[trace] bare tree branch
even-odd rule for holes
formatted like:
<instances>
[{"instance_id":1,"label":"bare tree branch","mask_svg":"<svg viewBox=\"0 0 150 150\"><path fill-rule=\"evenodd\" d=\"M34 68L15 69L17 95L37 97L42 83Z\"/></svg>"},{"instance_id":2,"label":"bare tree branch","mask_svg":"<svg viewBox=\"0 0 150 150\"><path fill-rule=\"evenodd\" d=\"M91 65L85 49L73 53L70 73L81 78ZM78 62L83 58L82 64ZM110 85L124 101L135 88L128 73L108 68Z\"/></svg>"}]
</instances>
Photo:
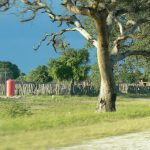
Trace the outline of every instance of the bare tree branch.
<instances>
[{"instance_id":1,"label":"bare tree branch","mask_svg":"<svg viewBox=\"0 0 150 150\"><path fill-rule=\"evenodd\" d=\"M92 44L96 47L97 47L97 41L85 30L80 21L75 15L66 15L68 16L57 15L45 4L43 3L39 0L37 0L31 3L31 2L27 0L23 0L25 4L29 5L28 6L27 9L22 13L26 13L28 9L29 10L32 11L32 16L31 14L30 18L22 20L22 22L29 21L35 18L36 14L36 12L40 9L44 9L45 11L52 20L54 22L56 21L60 23L60 25L64 22L68 25L74 25L74 27L73 28L69 28L61 30L59 33L55 33L51 34L52 38L50 41L54 44L52 44L55 50L56 48L56 42L57 38L55 37L59 36L68 31L75 31L75 30L79 32ZM35 49L37 50L40 46L44 40L43 39L47 40L45 39L44 37ZM65 5L75 5L72 3L65 3ZM48 37L47 33L46 36L47 37Z\"/></svg>"},{"instance_id":2,"label":"bare tree branch","mask_svg":"<svg viewBox=\"0 0 150 150\"><path fill-rule=\"evenodd\" d=\"M129 19L126 23L122 21L120 20L122 19L117 18L115 19L118 24L120 32L120 36L113 42L114 44L114 46L112 50L112 54L118 53L119 52L119 48L120 50L122 45L123 47L122 43L129 38L142 38L145 36L141 35L136 35L134 34L139 26L146 22L150 22L150 17L146 17L148 18L141 18L136 21L130 20Z\"/></svg>"},{"instance_id":3,"label":"bare tree branch","mask_svg":"<svg viewBox=\"0 0 150 150\"><path fill-rule=\"evenodd\" d=\"M77 31L81 33L90 43L96 47L97 47L97 41L93 39L89 33L87 31L80 27L75 27L73 28L62 29L60 32L56 33L49 34L47 32L42 39L36 47L34 47L34 50L38 50L43 42L46 41L47 38L50 37L51 37L51 38L47 44L48 46L51 42L52 44L52 45L56 52L58 39L59 41L58 37L62 35L66 32L71 31Z\"/></svg>"},{"instance_id":4,"label":"bare tree branch","mask_svg":"<svg viewBox=\"0 0 150 150\"><path fill-rule=\"evenodd\" d=\"M21 14L27 14L30 10L32 12L31 16L30 16L26 19L21 20L21 22L25 22L33 20L36 16L36 13L40 10L45 8L46 6L46 4L42 3L41 0L36 0L32 2L28 0L20 0L28 7L26 8L22 11L21 10Z\"/></svg>"},{"instance_id":5,"label":"bare tree branch","mask_svg":"<svg viewBox=\"0 0 150 150\"><path fill-rule=\"evenodd\" d=\"M113 42L114 46L112 50L111 54L118 54L119 52L119 48L120 50L123 45L122 43L128 39L128 38L137 39L143 38L147 36L148 35L140 35L136 34L138 35L134 34L130 34L126 35L123 35L119 37Z\"/></svg>"},{"instance_id":6,"label":"bare tree branch","mask_svg":"<svg viewBox=\"0 0 150 150\"><path fill-rule=\"evenodd\" d=\"M136 6L136 10L134 5L124 7L126 8L117 7L119 4L120 0L109 0L105 1L97 0L89 1L85 1L86 6L82 5L84 4L82 0L63 0L63 4L62 5L71 12L75 14L90 16L92 17L97 15L101 15L101 13L105 13L106 17L106 24L108 28L108 33L109 33L114 25L115 21L116 21L119 27L120 32L120 36L114 41L114 47L112 50L112 54L117 54L121 48L123 42L125 41L129 38L141 38L141 35L135 36L134 33L138 27L139 26L146 22L150 21L149 17L146 18L142 18L136 21L131 20L125 22L117 16L129 12L146 9L150 6L143 6L145 5L140 6ZM51 40L50 40L53 44L53 48L56 44L56 38L60 36L66 32L71 31L77 31L92 44L97 48L97 42L85 29L78 18L74 15L68 15L64 16L62 15L58 15L55 13L53 11L46 3L41 0L33 0L35 1L27 0L21 0L26 6L24 11L21 13L26 14L27 14L28 18L27 19L23 19L22 22L24 22L32 20L36 17L36 13L40 10L43 9L46 14L47 12L47 14L53 22L58 22L60 26L64 21L67 25L71 25L74 27L61 30L60 32L46 35L43 37L47 37L43 39L41 41L35 49L38 49L42 43L44 41L50 36L51 36ZM29 17L29 12L31 12L30 16Z\"/></svg>"},{"instance_id":7,"label":"bare tree branch","mask_svg":"<svg viewBox=\"0 0 150 150\"><path fill-rule=\"evenodd\" d=\"M128 50L128 51L120 53L117 57L117 61L123 60L124 59L129 56L136 55L140 55L146 57L150 57L150 51L142 50Z\"/></svg>"},{"instance_id":8,"label":"bare tree branch","mask_svg":"<svg viewBox=\"0 0 150 150\"><path fill-rule=\"evenodd\" d=\"M52 35L48 33L46 33L39 43L38 44L38 45L33 47L34 50L38 50L44 41L46 41L46 39L50 36Z\"/></svg>"},{"instance_id":9,"label":"bare tree branch","mask_svg":"<svg viewBox=\"0 0 150 150\"><path fill-rule=\"evenodd\" d=\"M47 38L50 37L50 39L48 43L47 44L48 46L51 42L55 51L56 51L57 47L56 47L58 43L56 42L58 42L58 38L57 37L62 35L66 32L70 31L74 31L77 29L73 28L69 28L65 29L62 29L60 32L56 33L50 33L52 34L46 33L42 39L36 47L34 47L34 50L38 50L43 42L46 41Z\"/></svg>"},{"instance_id":10,"label":"bare tree branch","mask_svg":"<svg viewBox=\"0 0 150 150\"><path fill-rule=\"evenodd\" d=\"M74 12L73 13L82 15L91 16L91 8L89 7L78 6L73 3L72 0L65 0L64 3L62 3L63 6L67 8L70 12Z\"/></svg>"},{"instance_id":11,"label":"bare tree branch","mask_svg":"<svg viewBox=\"0 0 150 150\"><path fill-rule=\"evenodd\" d=\"M120 17L116 17L115 20L117 23L119 27L120 34L121 36L124 35L124 25L123 21L118 18Z\"/></svg>"},{"instance_id":12,"label":"bare tree branch","mask_svg":"<svg viewBox=\"0 0 150 150\"><path fill-rule=\"evenodd\" d=\"M131 21L133 22L129 21L127 22L126 26L130 25L128 24L132 25L128 28L126 30L124 33L124 35L126 35L134 33L138 27L142 25L142 24L146 22L150 22L150 17L146 17L148 18L141 18L136 21Z\"/></svg>"},{"instance_id":13,"label":"bare tree branch","mask_svg":"<svg viewBox=\"0 0 150 150\"><path fill-rule=\"evenodd\" d=\"M108 29L109 34L110 33L113 27L115 22L114 13L113 11L110 11L108 14L106 21Z\"/></svg>"},{"instance_id":14,"label":"bare tree branch","mask_svg":"<svg viewBox=\"0 0 150 150\"><path fill-rule=\"evenodd\" d=\"M146 4L148 5L143 4L145 5L140 4L134 5L129 5L128 7L124 8L123 7L116 10L115 11L115 15L116 17L127 13L134 13L142 11L145 11L150 9L150 3Z\"/></svg>"},{"instance_id":15,"label":"bare tree branch","mask_svg":"<svg viewBox=\"0 0 150 150\"><path fill-rule=\"evenodd\" d=\"M36 12L32 11L32 15L28 18L26 19L22 19L21 22L27 22L33 20L36 16Z\"/></svg>"}]
</instances>

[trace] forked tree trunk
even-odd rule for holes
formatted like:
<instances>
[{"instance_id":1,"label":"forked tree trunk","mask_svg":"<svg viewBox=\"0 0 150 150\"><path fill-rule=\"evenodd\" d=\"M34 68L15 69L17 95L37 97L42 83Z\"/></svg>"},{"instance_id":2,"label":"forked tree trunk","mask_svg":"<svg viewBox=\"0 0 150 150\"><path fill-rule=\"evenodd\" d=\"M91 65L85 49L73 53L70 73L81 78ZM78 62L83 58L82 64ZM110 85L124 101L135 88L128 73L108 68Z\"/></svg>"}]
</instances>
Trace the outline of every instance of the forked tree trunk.
<instances>
[{"instance_id":1,"label":"forked tree trunk","mask_svg":"<svg viewBox=\"0 0 150 150\"><path fill-rule=\"evenodd\" d=\"M106 19L102 17L99 17L95 19L96 21L97 39L98 40L97 53L98 64L100 72L101 83L100 88L100 92L99 96L98 103L97 111L105 111L109 112L116 111L115 103L116 99L116 95L115 86L113 75L113 68L111 63L109 50L108 45L108 32L105 20L107 20Z\"/></svg>"}]
</instances>

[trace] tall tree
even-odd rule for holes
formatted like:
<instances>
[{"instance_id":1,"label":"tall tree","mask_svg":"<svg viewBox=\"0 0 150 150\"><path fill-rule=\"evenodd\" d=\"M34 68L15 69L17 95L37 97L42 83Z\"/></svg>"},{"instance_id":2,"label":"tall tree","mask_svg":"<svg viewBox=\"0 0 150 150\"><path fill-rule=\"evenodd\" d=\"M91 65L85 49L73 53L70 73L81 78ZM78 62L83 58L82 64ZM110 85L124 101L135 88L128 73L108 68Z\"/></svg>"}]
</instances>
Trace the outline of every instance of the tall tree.
<instances>
[{"instance_id":1,"label":"tall tree","mask_svg":"<svg viewBox=\"0 0 150 150\"><path fill-rule=\"evenodd\" d=\"M141 64L137 61L136 57L127 57L129 58L125 59L126 60L122 62L122 61L116 64L114 68L115 79L116 83L138 83L143 77L144 79L144 74L145 72L143 64L141 67Z\"/></svg>"},{"instance_id":2,"label":"tall tree","mask_svg":"<svg viewBox=\"0 0 150 150\"><path fill-rule=\"evenodd\" d=\"M89 71L90 67L88 64L89 58L89 54L87 50L85 49L80 49L78 50L72 49L68 48L70 49L65 50L59 58L55 59L51 59L49 62L48 66L49 74L57 80L62 81L62 80L71 81L71 87L70 94L73 95L73 90L74 82L77 81L82 81L86 79Z\"/></svg>"},{"instance_id":3,"label":"tall tree","mask_svg":"<svg viewBox=\"0 0 150 150\"><path fill-rule=\"evenodd\" d=\"M60 40L60 36L66 32L71 31L77 31L87 39L97 50L97 61L99 68L101 81L98 111L115 111L116 109L115 105L116 97L115 83L114 82L113 67L116 62L121 60L129 56L136 55L150 56L150 50L146 51L145 49L140 49L132 50L127 42L128 42L132 39L144 38L146 36L140 34L139 30L139 26L149 24L150 18L149 14L150 4L150 0L99 0L64 0L61 4L59 0L58 3L67 9L65 14L60 12L59 14L55 13L55 12L49 4L50 1L42 0L17 0L21 3L20 6L24 6L22 13L26 14L26 18L21 21L29 21L35 18L38 11L43 9L45 14L46 13L53 22L59 22L61 26L61 24L65 22L68 25L70 25L70 27L62 29L57 33L53 33L51 34L47 33L42 40L43 42L50 36L50 42L52 42L55 49ZM87 17L91 18L94 23L95 27L95 36L91 35L86 29L82 23L84 18L88 18ZM118 30L116 36L112 36L113 29L117 26ZM40 42L37 48L42 44ZM31 15L28 13L30 9ZM136 40L133 41L136 42Z\"/></svg>"},{"instance_id":4,"label":"tall tree","mask_svg":"<svg viewBox=\"0 0 150 150\"><path fill-rule=\"evenodd\" d=\"M28 73L25 77L25 80L29 82L40 83L47 83L51 81L52 81L52 77L48 75L48 70L47 66L43 65L44 66L39 66L33 70Z\"/></svg>"},{"instance_id":5,"label":"tall tree","mask_svg":"<svg viewBox=\"0 0 150 150\"><path fill-rule=\"evenodd\" d=\"M10 63L12 62L6 61L0 61L0 78L1 82L4 82L8 79L14 79L18 78L20 74L20 70L17 65Z\"/></svg>"},{"instance_id":6,"label":"tall tree","mask_svg":"<svg viewBox=\"0 0 150 150\"><path fill-rule=\"evenodd\" d=\"M139 56L137 57L132 57L134 56L126 58L124 61L122 61L117 63L114 67L115 81L118 83L137 83L141 80L146 81L150 81L149 70L150 72L150 67L149 65L150 61Z\"/></svg>"},{"instance_id":7,"label":"tall tree","mask_svg":"<svg viewBox=\"0 0 150 150\"><path fill-rule=\"evenodd\" d=\"M100 83L100 74L97 63L96 63L91 66L91 71L89 77L89 78L91 82L94 87L94 89L95 87L97 91L99 91Z\"/></svg>"}]
</instances>

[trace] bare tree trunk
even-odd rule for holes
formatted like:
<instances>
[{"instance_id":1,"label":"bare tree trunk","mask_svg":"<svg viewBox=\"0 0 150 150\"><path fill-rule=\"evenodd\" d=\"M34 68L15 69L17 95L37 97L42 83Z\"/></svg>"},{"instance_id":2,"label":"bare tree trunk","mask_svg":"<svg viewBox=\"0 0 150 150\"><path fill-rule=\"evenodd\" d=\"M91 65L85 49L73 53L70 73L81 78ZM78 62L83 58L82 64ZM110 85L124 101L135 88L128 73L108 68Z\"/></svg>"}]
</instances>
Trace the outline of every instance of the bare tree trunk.
<instances>
[{"instance_id":1,"label":"bare tree trunk","mask_svg":"<svg viewBox=\"0 0 150 150\"><path fill-rule=\"evenodd\" d=\"M98 102L98 106L97 110L100 111L105 111L109 112L116 111L115 103L116 99L116 95L114 79L113 74L113 67L111 63L109 50L108 39L109 38L108 35L109 35L106 24L105 19L106 21L106 19L102 17L98 17L94 20L96 20L97 40L98 40L97 53L98 64L100 72L101 83L100 88L100 92Z\"/></svg>"},{"instance_id":2,"label":"bare tree trunk","mask_svg":"<svg viewBox=\"0 0 150 150\"><path fill-rule=\"evenodd\" d=\"M71 80L70 91L70 95L74 95L74 79Z\"/></svg>"}]
</instances>

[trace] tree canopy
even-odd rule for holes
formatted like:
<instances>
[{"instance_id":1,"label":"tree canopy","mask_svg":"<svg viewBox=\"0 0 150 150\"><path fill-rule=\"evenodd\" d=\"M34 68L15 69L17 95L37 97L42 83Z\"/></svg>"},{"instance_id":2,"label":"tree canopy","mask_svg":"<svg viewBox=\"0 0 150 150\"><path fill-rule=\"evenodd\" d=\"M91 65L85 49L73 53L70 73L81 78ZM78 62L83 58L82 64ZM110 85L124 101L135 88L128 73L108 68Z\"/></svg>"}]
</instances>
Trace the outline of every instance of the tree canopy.
<instances>
[{"instance_id":1,"label":"tree canopy","mask_svg":"<svg viewBox=\"0 0 150 150\"><path fill-rule=\"evenodd\" d=\"M25 80L28 82L38 83L36 84L40 83L47 83L51 81L52 81L52 77L48 75L48 70L47 66L43 65L44 66L39 66L33 70L28 73L25 77Z\"/></svg>"},{"instance_id":2,"label":"tree canopy","mask_svg":"<svg viewBox=\"0 0 150 150\"><path fill-rule=\"evenodd\" d=\"M81 49L77 50L69 48L70 49L65 50L59 58L55 59L50 59L48 64L48 68L49 74L50 75L55 79L60 81L64 80L71 81L71 80L78 81L82 81L87 78L88 72L90 68L88 64L89 58L89 54L87 50L85 49Z\"/></svg>"},{"instance_id":3,"label":"tree canopy","mask_svg":"<svg viewBox=\"0 0 150 150\"><path fill-rule=\"evenodd\" d=\"M8 79L14 79L18 78L20 74L20 70L17 65L14 64L8 61L0 61L0 78L1 82L4 82Z\"/></svg>"}]
</instances>

